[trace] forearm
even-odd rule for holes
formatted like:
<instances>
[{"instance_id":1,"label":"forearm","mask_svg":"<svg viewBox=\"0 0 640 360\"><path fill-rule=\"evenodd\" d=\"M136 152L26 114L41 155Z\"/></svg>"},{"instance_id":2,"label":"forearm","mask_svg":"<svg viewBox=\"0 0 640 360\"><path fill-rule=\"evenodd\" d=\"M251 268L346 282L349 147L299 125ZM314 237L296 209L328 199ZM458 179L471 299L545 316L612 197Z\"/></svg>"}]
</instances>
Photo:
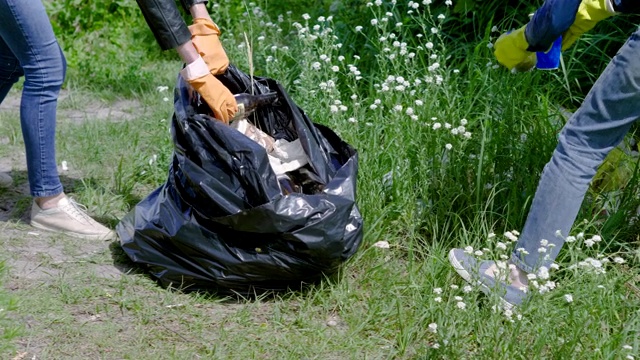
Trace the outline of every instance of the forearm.
<instances>
[{"instance_id":1,"label":"forearm","mask_svg":"<svg viewBox=\"0 0 640 360\"><path fill-rule=\"evenodd\" d=\"M189 6L187 10L189 11L193 19L199 18L203 18L211 20L210 16L206 7L206 0L182 0L183 6ZM189 41L175 48L182 59L187 65L198 59L200 55L197 50L194 46L191 41ZM192 3L190 6L186 3L190 1Z\"/></svg>"},{"instance_id":2,"label":"forearm","mask_svg":"<svg viewBox=\"0 0 640 360\"><path fill-rule=\"evenodd\" d=\"M527 26L525 32L525 36L529 45L528 51L544 51L548 50L553 42L561 35L568 30L575 20L577 12L581 2L580 0L546 0L542 6L537 10Z\"/></svg>"},{"instance_id":3,"label":"forearm","mask_svg":"<svg viewBox=\"0 0 640 360\"><path fill-rule=\"evenodd\" d=\"M189 9L190 15L191 13L192 18L196 19L197 18L202 18L211 19L207 9L204 3L199 3L201 4L196 4L190 7Z\"/></svg>"}]
</instances>

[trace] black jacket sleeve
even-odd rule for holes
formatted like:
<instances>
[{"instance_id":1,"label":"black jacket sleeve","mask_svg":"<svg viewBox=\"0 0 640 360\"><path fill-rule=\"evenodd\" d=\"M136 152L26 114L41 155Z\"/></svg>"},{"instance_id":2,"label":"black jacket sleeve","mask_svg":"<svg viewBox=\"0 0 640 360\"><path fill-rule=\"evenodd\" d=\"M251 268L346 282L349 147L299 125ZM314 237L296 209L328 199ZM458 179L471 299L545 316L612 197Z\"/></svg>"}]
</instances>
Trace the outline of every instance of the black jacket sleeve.
<instances>
[{"instance_id":1,"label":"black jacket sleeve","mask_svg":"<svg viewBox=\"0 0 640 360\"><path fill-rule=\"evenodd\" d=\"M155 37L158 43L163 50L170 49L185 43L191 39L191 35L187 26L178 9L174 0L136 0L148 25ZM192 6L199 3L206 3L206 0L180 0L186 11Z\"/></svg>"}]
</instances>

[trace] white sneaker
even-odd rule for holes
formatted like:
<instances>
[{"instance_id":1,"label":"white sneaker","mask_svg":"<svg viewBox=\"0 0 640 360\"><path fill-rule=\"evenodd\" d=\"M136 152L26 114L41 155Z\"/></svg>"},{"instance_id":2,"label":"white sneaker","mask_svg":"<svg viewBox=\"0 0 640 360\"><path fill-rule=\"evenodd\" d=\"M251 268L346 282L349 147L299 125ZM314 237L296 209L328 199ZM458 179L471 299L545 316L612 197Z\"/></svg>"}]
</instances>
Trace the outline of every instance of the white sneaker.
<instances>
[{"instance_id":1,"label":"white sneaker","mask_svg":"<svg viewBox=\"0 0 640 360\"><path fill-rule=\"evenodd\" d=\"M58 206L50 209L41 209L34 200L32 205L31 214L31 225L39 229L63 233L73 237L91 240L110 240L115 238L115 232L102 225L91 218L86 212L86 208L65 196L58 202Z\"/></svg>"},{"instance_id":2,"label":"white sneaker","mask_svg":"<svg viewBox=\"0 0 640 360\"><path fill-rule=\"evenodd\" d=\"M0 173L0 188L6 188L10 187L13 183L13 180L11 176L5 173L1 172Z\"/></svg>"}]
</instances>

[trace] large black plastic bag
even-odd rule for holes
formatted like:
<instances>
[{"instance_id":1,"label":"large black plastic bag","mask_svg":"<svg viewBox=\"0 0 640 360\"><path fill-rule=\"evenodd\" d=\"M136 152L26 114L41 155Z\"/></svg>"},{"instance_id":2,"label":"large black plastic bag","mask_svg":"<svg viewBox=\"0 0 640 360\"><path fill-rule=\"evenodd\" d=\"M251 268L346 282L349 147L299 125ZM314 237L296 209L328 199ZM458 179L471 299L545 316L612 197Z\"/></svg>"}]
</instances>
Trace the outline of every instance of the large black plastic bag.
<instances>
[{"instance_id":1,"label":"large black plastic bag","mask_svg":"<svg viewBox=\"0 0 640 360\"><path fill-rule=\"evenodd\" d=\"M175 110L171 128L175 146L167 182L139 203L117 226L122 248L135 263L147 265L151 273L163 286L191 290L215 291L219 293L258 293L268 290L299 288L302 284L315 282L335 272L358 248L362 238L362 219L355 202L358 164L356 151L327 127L313 123L289 97L280 84L269 78L252 78L231 65L225 75L217 77L234 93L250 93L261 94L276 91L280 100L274 105L260 108L249 118L255 125L276 139L301 140L313 171L325 186L320 193L283 195L269 163L265 149L235 129L200 113L204 108L193 106L194 100L185 82L179 77L175 93Z\"/></svg>"}]
</instances>

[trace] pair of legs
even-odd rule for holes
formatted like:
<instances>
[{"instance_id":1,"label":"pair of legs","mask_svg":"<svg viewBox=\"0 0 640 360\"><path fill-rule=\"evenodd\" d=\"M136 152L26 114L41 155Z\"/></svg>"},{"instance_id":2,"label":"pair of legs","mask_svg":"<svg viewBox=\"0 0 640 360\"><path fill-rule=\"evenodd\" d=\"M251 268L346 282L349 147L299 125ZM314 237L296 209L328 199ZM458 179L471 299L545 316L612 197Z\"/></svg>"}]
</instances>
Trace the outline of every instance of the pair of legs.
<instances>
[{"instance_id":1,"label":"pair of legs","mask_svg":"<svg viewBox=\"0 0 640 360\"><path fill-rule=\"evenodd\" d=\"M526 274L535 272L542 266L549 268L556 258L564 243L575 220L591 181L608 153L621 142L633 123L640 118L640 39L640 30L637 30L627 41L606 68L594 85L581 106L568 121L559 136L559 142L550 161L545 166L524 227L512 255L510 263L515 265L512 269L506 285L513 284L516 289L527 283ZM459 251L455 254L450 252L450 258L456 267L465 266L462 262L472 263L472 259L463 260L464 254ZM491 264L483 268L485 275L492 276L497 265ZM546 252L539 252L542 240L546 240L551 246L546 245ZM559 231L563 236L555 235Z\"/></svg>"},{"instance_id":2,"label":"pair of legs","mask_svg":"<svg viewBox=\"0 0 640 360\"><path fill-rule=\"evenodd\" d=\"M56 167L55 148L55 134L57 97L65 77L66 65L64 56L59 46L44 8L40 1L0 0L0 102L4 99L12 86L21 76L25 77L20 109L20 118L26 153L30 191L40 206L51 207L64 195Z\"/></svg>"},{"instance_id":3,"label":"pair of legs","mask_svg":"<svg viewBox=\"0 0 640 360\"><path fill-rule=\"evenodd\" d=\"M62 232L78 237L92 239L110 239L114 237L114 233L87 216L83 210L74 202L66 197L57 171L55 148L56 116L58 96L65 77L66 67L65 58L55 36L44 7L40 0L0 0L0 103L4 99L12 86L23 76L25 77L20 108L20 120L25 146L30 193L34 198L31 215L31 224L42 229ZM5 186L8 178L3 176Z\"/></svg>"}]
</instances>

